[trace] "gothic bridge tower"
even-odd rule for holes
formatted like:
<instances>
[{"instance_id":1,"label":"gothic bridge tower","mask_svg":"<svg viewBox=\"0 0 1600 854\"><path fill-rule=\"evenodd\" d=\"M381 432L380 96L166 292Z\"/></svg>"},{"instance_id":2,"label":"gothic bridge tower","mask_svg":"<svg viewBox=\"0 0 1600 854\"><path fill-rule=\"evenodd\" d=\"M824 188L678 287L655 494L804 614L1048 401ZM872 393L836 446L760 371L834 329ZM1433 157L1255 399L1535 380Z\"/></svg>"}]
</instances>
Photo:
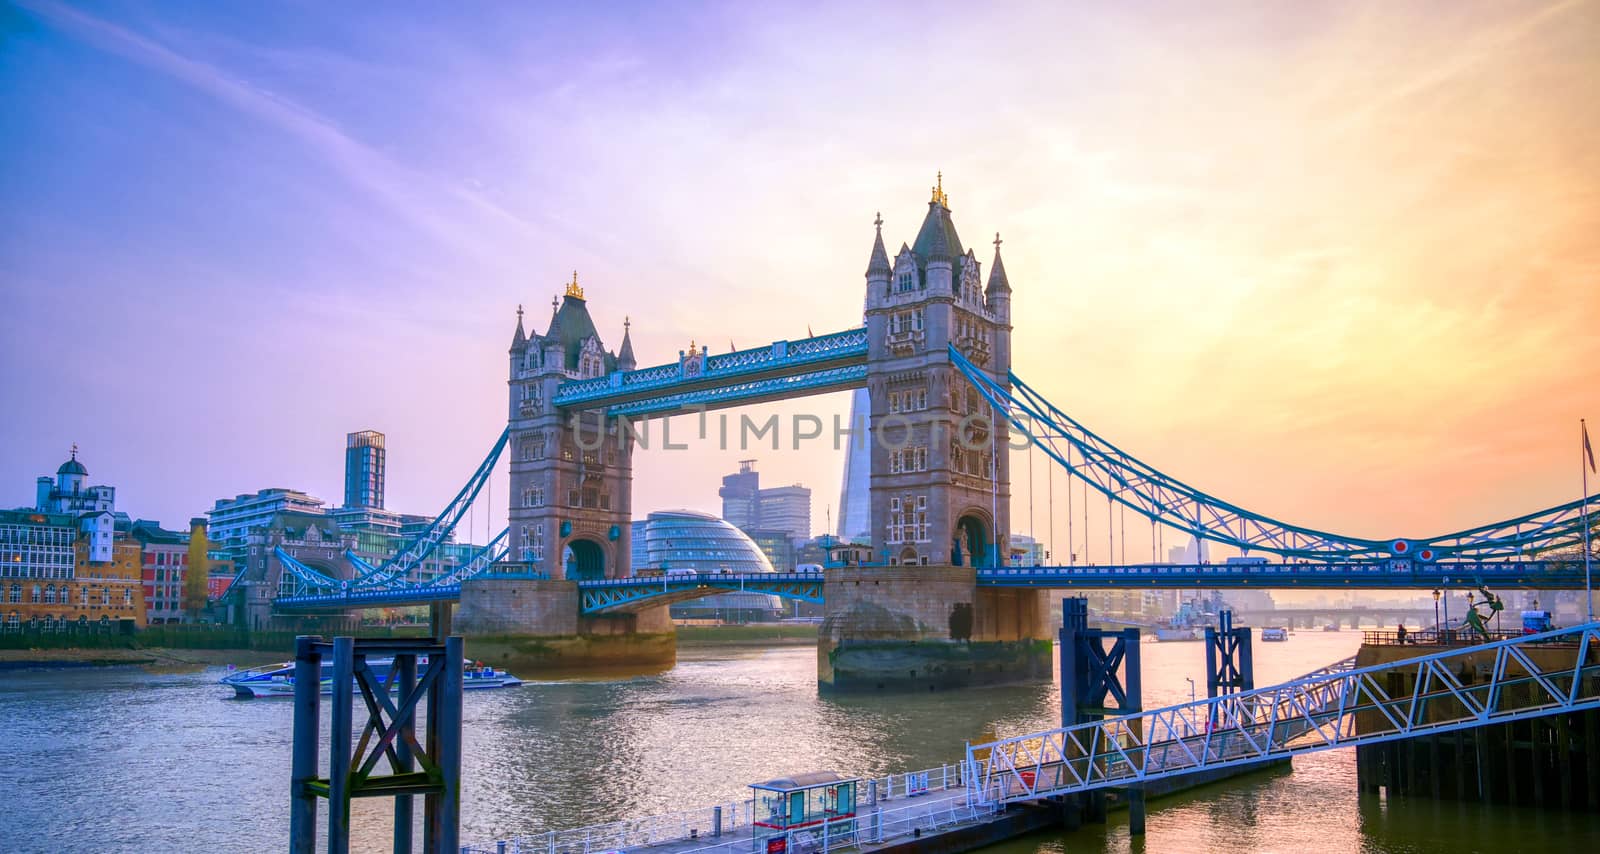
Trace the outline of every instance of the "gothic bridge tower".
<instances>
[{"instance_id":1,"label":"gothic bridge tower","mask_svg":"<svg viewBox=\"0 0 1600 854\"><path fill-rule=\"evenodd\" d=\"M598 412L565 413L551 404L558 386L566 380L599 377L636 367L626 323L619 354L606 350L587 309L584 293L575 274L559 304L552 300L552 316L545 334L524 332L521 308L510 350L508 426L510 463L509 561L551 579L585 580L629 575L630 544L632 435Z\"/></svg>"},{"instance_id":2,"label":"gothic bridge tower","mask_svg":"<svg viewBox=\"0 0 1600 854\"><path fill-rule=\"evenodd\" d=\"M818 636L818 688L827 691L927 690L1050 678L1051 650L1047 608L1041 591L977 587L977 570L1003 564L1007 558L1010 492L1007 426L951 362L951 346L1001 384L1008 387L1011 356L1011 290L1001 258L999 235L987 279L974 252L962 246L940 176L915 240L890 258L883 241L881 215L866 272L865 324L868 340L867 390L870 403L870 508L872 548L878 565L828 569L824 586L825 618Z\"/></svg>"},{"instance_id":3,"label":"gothic bridge tower","mask_svg":"<svg viewBox=\"0 0 1600 854\"><path fill-rule=\"evenodd\" d=\"M1011 295L996 236L994 260L986 283L974 251L962 248L940 175L913 245L902 244L891 262L884 248L881 216L866 274L865 320L870 348L867 383L871 404L871 509L873 549L885 564L898 565L996 566L1005 563L1010 504L1007 424L996 417L975 387L952 365L947 348L951 345L1003 385L1009 385L1011 346Z\"/></svg>"}]
</instances>

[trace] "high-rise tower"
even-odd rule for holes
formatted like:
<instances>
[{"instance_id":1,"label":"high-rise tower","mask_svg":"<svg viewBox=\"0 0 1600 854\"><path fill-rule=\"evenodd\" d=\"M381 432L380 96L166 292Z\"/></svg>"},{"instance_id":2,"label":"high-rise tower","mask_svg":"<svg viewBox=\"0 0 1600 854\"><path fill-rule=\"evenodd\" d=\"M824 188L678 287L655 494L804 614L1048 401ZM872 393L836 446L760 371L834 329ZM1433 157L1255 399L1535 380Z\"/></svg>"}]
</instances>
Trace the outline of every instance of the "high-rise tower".
<instances>
[{"instance_id":1,"label":"high-rise tower","mask_svg":"<svg viewBox=\"0 0 1600 854\"><path fill-rule=\"evenodd\" d=\"M384 433L372 430L348 433L345 467L344 507L355 508L382 509L384 505L386 454Z\"/></svg>"}]
</instances>

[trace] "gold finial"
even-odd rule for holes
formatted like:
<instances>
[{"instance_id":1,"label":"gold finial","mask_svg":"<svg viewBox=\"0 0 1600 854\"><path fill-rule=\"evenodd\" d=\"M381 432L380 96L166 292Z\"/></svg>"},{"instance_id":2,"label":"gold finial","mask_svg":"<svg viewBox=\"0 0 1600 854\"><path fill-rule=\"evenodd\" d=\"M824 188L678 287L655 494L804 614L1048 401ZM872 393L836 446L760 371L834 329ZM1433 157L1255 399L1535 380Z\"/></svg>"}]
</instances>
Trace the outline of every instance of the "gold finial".
<instances>
[{"instance_id":1,"label":"gold finial","mask_svg":"<svg viewBox=\"0 0 1600 854\"><path fill-rule=\"evenodd\" d=\"M688 356L692 358L697 355L697 350L696 343L691 339L691 345L688 352Z\"/></svg>"},{"instance_id":2,"label":"gold finial","mask_svg":"<svg viewBox=\"0 0 1600 854\"><path fill-rule=\"evenodd\" d=\"M584 299L584 294L582 289L578 283L578 274L574 269L572 281L567 284L565 293L567 297L579 299Z\"/></svg>"},{"instance_id":3,"label":"gold finial","mask_svg":"<svg viewBox=\"0 0 1600 854\"><path fill-rule=\"evenodd\" d=\"M937 203L944 207L948 207L948 196L942 189L942 170L936 173L936 184L932 191L932 195L931 202Z\"/></svg>"}]
</instances>

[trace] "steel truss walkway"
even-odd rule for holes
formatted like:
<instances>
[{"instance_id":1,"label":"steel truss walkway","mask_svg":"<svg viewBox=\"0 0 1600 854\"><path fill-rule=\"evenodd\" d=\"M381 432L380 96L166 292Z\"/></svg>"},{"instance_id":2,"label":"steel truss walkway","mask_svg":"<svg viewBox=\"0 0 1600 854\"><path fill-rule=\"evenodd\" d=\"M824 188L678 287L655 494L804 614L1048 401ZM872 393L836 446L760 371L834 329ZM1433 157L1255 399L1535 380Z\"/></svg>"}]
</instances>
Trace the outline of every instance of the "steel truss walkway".
<instances>
[{"instance_id":1,"label":"steel truss walkway","mask_svg":"<svg viewBox=\"0 0 1600 854\"><path fill-rule=\"evenodd\" d=\"M1321 751L1563 713L1600 708L1600 628L1600 622L1356 669L1331 668L1279 685L968 747L966 762L970 793L976 803L1010 803L1139 783ZM1391 679L1410 680L1411 690L1396 691L1387 685ZM1481 663L1493 661L1481 681L1472 677ZM1552 666L1554 658L1571 661L1569 665Z\"/></svg>"},{"instance_id":2,"label":"steel truss walkway","mask_svg":"<svg viewBox=\"0 0 1600 854\"><path fill-rule=\"evenodd\" d=\"M757 348L685 359L678 362L561 383L553 399L554 406L569 410L604 409L611 415L632 416L665 413L685 409L714 409L804 394L812 394L864 386L869 345L864 326L803 339L780 341Z\"/></svg>"}]
</instances>

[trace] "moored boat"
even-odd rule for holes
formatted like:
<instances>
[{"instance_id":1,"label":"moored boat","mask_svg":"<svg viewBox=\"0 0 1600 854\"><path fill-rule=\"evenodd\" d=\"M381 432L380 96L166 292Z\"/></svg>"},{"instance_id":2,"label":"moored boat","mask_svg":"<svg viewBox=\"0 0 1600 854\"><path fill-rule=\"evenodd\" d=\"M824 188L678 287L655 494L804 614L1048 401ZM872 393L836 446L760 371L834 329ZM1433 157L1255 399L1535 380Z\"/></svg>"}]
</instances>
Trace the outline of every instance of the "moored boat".
<instances>
[{"instance_id":1,"label":"moored boat","mask_svg":"<svg viewBox=\"0 0 1600 854\"><path fill-rule=\"evenodd\" d=\"M233 670L218 681L233 688L239 698L293 697L295 686L293 661L241 670ZM519 686L523 681L508 673L477 662L464 661L462 689L473 690ZM391 658L368 659L368 665L389 688L392 693L399 687L390 680ZM331 662L324 661L322 666L321 694L332 696ZM427 666L426 656L418 658L418 672ZM359 688L352 678L350 690L355 693Z\"/></svg>"},{"instance_id":2,"label":"moored boat","mask_svg":"<svg viewBox=\"0 0 1600 854\"><path fill-rule=\"evenodd\" d=\"M1263 627L1261 631L1261 640L1265 642L1282 642L1288 640L1288 632L1287 628L1281 627Z\"/></svg>"}]
</instances>

